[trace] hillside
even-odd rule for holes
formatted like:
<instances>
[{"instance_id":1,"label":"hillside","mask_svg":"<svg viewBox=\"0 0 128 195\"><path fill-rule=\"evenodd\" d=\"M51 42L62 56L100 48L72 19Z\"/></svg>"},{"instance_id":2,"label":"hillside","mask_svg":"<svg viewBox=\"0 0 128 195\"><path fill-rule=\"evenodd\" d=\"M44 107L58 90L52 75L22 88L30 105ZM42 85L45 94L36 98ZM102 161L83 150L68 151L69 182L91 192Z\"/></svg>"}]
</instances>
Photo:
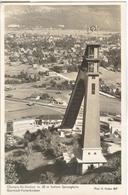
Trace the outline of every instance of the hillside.
<instances>
[{"instance_id":1,"label":"hillside","mask_svg":"<svg viewBox=\"0 0 128 195\"><path fill-rule=\"evenodd\" d=\"M120 83L121 81L121 73L120 72L116 72L108 70L102 67L101 66L99 70L100 72L100 78L102 78L105 82L105 83L110 85L111 84L117 85L116 84L116 83ZM72 73L68 73L62 74L65 76L69 78L70 79L75 80L77 75L77 72L70 72Z\"/></svg>"},{"instance_id":2,"label":"hillside","mask_svg":"<svg viewBox=\"0 0 128 195\"><path fill-rule=\"evenodd\" d=\"M116 152L112 154L107 154L105 157L108 162L99 168L89 169L84 175L80 175L76 172L77 168L77 161L73 153L74 150L78 149L80 136L76 135L71 135L73 136L63 138L59 136L59 133L56 128L51 128L48 130L38 130L34 133L30 133L29 131L24 134L24 138L20 140L15 137L17 143L11 151L6 152L6 172L5 170L6 176L6 183L13 183L15 178L15 183L35 183L50 184L54 183L59 184L121 184L121 152ZM70 157L68 163L64 157L65 152ZM9 146L6 142L6 151ZM10 166L12 167L10 170Z\"/></svg>"},{"instance_id":3,"label":"hillside","mask_svg":"<svg viewBox=\"0 0 128 195\"><path fill-rule=\"evenodd\" d=\"M60 179L59 183L64 183L64 184L68 183L73 184L120 184L121 182L121 152L117 152L108 156L107 157L107 161L108 161L106 165L98 168L94 170L91 173L91 171L82 176L65 176Z\"/></svg>"}]
</instances>

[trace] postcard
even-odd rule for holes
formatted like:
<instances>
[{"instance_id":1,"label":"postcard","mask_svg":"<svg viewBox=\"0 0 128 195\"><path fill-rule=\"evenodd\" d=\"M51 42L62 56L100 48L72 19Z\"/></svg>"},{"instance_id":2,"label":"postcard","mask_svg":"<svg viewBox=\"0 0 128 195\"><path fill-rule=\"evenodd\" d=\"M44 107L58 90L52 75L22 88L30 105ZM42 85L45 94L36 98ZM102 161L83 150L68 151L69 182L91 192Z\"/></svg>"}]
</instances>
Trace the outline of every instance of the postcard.
<instances>
[{"instance_id":1,"label":"postcard","mask_svg":"<svg viewBox=\"0 0 128 195\"><path fill-rule=\"evenodd\" d=\"M76 1L74 2L33 2L29 3L25 2L5 2L1 3L1 184L2 195L36 194L36 195L44 193L45 195L58 194L62 193L68 195L85 194L92 195L92 193L105 195L109 193L113 195L126 194L126 102L126 38L125 13L126 13L125 2L83 2Z\"/></svg>"}]
</instances>

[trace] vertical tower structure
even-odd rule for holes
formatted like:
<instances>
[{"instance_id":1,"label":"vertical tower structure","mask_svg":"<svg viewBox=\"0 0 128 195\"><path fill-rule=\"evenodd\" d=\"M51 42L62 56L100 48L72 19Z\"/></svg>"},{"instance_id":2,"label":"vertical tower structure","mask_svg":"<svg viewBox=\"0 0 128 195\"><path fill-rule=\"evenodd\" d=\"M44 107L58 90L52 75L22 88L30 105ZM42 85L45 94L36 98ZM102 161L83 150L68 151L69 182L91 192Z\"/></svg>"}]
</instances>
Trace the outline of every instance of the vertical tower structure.
<instances>
[{"instance_id":1,"label":"vertical tower structure","mask_svg":"<svg viewBox=\"0 0 128 195\"><path fill-rule=\"evenodd\" d=\"M103 155L100 140L100 115L99 94L99 49L100 45L98 44L89 44L86 49L85 60L86 63L83 65L86 70L85 71L85 77L84 82L86 83L83 85L87 87L85 87L84 96L84 109L83 116L82 137L82 145L81 158L77 160L80 164L80 168L82 173L84 174L86 170L90 167L90 168L97 167L101 165L106 162L106 160Z\"/></svg>"},{"instance_id":2,"label":"vertical tower structure","mask_svg":"<svg viewBox=\"0 0 128 195\"><path fill-rule=\"evenodd\" d=\"M100 122L99 89L99 49L100 45L95 43L90 43L92 44L87 44L82 64L81 64L73 91L63 120L61 126L61 128L71 128L73 127L77 117L83 98L84 98L83 120L82 129L82 136L81 151L76 156L78 163L78 171L84 174L89 167L91 168L100 166L101 165L106 162L106 160L103 155L102 152L100 141Z\"/></svg>"}]
</instances>

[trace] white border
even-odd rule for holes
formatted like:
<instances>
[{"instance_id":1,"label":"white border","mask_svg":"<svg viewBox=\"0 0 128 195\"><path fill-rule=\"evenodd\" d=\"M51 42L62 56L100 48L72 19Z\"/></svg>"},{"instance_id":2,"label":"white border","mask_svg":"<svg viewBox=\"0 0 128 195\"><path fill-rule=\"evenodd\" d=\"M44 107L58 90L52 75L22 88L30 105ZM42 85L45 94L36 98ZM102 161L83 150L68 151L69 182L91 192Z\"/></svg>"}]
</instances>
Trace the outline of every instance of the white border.
<instances>
[{"instance_id":1,"label":"white border","mask_svg":"<svg viewBox=\"0 0 128 195\"><path fill-rule=\"evenodd\" d=\"M0 171L1 177L1 194L2 194L4 187L3 182L4 184L4 158L5 160L4 155L5 155L4 148L4 127L5 129L4 123L5 119L4 112L5 114L4 101L4 77L5 73L4 75L5 70L4 63L4 53L3 55L4 47L4 6L2 5L0 5L0 22L1 20L0 25L0 52L1 50L0 55L0 85L1 91L0 95L1 95L0 101L1 99L0 106L1 110L0 115L1 113L0 117L1 121L0 125L1 133L0 139L1 145L1 173Z\"/></svg>"},{"instance_id":2,"label":"white border","mask_svg":"<svg viewBox=\"0 0 128 195\"><path fill-rule=\"evenodd\" d=\"M126 151L127 153L126 144L127 143L126 136L126 132L128 124L126 124L127 119L126 112L127 114L126 105L127 100L126 93L126 71L128 74L128 70L126 68L126 48L128 51L128 47L126 47L126 26L125 28L126 22L126 10L125 12L126 1L122 1L116 0L118 1L108 0L107 2L102 0L97 2L97 0L90 1L86 1L86 2L82 0L80 1L74 0L74 1L69 3L69 2L70 1L66 0L63 2L58 1L60 0L55 1L51 0L47 0L47 2L31 1L33 3L25 3L27 1L22 1L23 3L13 3L13 5L24 5L22 4L29 5L81 5L91 5L95 4L100 5L121 5L123 10L122 15L121 30L121 42L122 56L121 54L122 60L122 66L125 66L121 69L122 71L121 75L122 87L122 113L121 111L123 121L122 122L122 153L122 185L80 185L80 189L70 190L62 190L64 189L56 190L53 189L49 190L45 189L44 193L46 194L44 195L49 195L54 193L56 194L61 193L66 195L71 194L76 195L80 193L80 195L92 195L95 191L95 195L109 195L121 195L125 195L127 191L126 187L127 183L126 172ZM5 119L4 115L5 111L4 104L4 67L4 56L2 53L2 51L4 51L4 16L4 7L3 5L12 5L11 0L5 0L2 6L0 7L1 9L1 26L2 26L1 30L1 111L2 109L1 116L1 132L4 128L4 119ZM5 191L4 178L4 158L5 154L4 151L4 147L1 147L1 160L2 164L1 175L1 194L4 195L8 194L11 195L18 195L18 193L8 193ZM119 190L118 191L108 190L102 190L96 191L94 190L94 186L109 187L107 186L111 187L118 186ZM1 146L4 146L4 133L1 133ZM19 194L30 195L35 195L35 193L31 193L27 192L28 193L21 193ZM42 194L42 192L41 192L37 194ZM128 78L127 80L127 85L128 83ZM127 105L127 110L128 108L128 103ZM128 96L128 91L127 94Z\"/></svg>"},{"instance_id":3,"label":"white border","mask_svg":"<svg viewBox=\"0 0 128 195\"><path fill-rule=\"evenodd\" d=\"M124 29L122 30L121 31L121 90L122 88L121 95L122 96L121 103L121 120L122 118L121 125L121 130L122 135L121 148L122 148L121 152L122 160L121 158L122 167L121 165L122 175L122 185L126 186L127 184L127 175L126 171L127 169L126 165L127 157L126 159L126 154L127 148L126 150L127 140L127 115L126 117L127 109L126 105L127 101L126 92L126 86L127 72L126 55L127 57L126 50L126 36L125 38L126 32L126 28L124 28L126 23L126 8L123 4L121 14L121 29Z\"/></svg>"}]
</instances>

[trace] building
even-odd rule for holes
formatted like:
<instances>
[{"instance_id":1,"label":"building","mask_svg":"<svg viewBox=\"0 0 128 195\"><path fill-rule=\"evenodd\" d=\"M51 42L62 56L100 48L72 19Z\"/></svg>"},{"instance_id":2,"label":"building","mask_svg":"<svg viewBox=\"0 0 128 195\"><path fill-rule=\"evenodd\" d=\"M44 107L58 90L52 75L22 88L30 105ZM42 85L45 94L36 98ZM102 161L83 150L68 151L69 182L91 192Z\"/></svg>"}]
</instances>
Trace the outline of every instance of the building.
<instances>
[{"instance_id":1,"label":"building","mask_svg":"<svg viewBox=\"0 0 128 195\"><path fill-rule=\"evenodd\" d=\"M53 127L57 128L61 124L61 120L46 120L30 118L25 118L27 119L23 119L11 121L7 121L6 126L6 135L13 137L14 136L18 137L23 138L25 133L28 131L31 133L36 132L39 128L40 130L44 129L48 129L49 127Z\"/></svg>"},{"instance_id":2,"label":"building","mask_svg":"<svg viewBox=\"0 0 128 195\"><path fill-rule=\"evenodd\" d=\"M6 134L10 134L10 133L15 136L23 138L23 137L25 133L25 132L29 130L31 132L35 132L36 130L36 123L34 119L22 119L24 120L9 121L8 121L6 125L7 125L6 128Z\"/></svg>"},{"instance_id":3,"label":"building","mask_svg":"<svg viewBox=\"0 0 128 195\"><path fill-rule=\"evenodd\" d=\"M106 159L104 157L102 153L102 149L100 143L100 120L99 99L99 49L100 45L98 44L87 44L86 50L85 51L84 58L82 63L77 77L75 86L72 93L64 118L61 125L61 128L72 128L74 125L78 115L83 99L84 99L83 121L82 122L82 138L81 149L80 151L76 153L77 163L78 161L78 167L77 171L82 174L84 174L87 170L87 169L91 167L91 168L98 167L106 163Z\"/></svg>"}]
</instances>

